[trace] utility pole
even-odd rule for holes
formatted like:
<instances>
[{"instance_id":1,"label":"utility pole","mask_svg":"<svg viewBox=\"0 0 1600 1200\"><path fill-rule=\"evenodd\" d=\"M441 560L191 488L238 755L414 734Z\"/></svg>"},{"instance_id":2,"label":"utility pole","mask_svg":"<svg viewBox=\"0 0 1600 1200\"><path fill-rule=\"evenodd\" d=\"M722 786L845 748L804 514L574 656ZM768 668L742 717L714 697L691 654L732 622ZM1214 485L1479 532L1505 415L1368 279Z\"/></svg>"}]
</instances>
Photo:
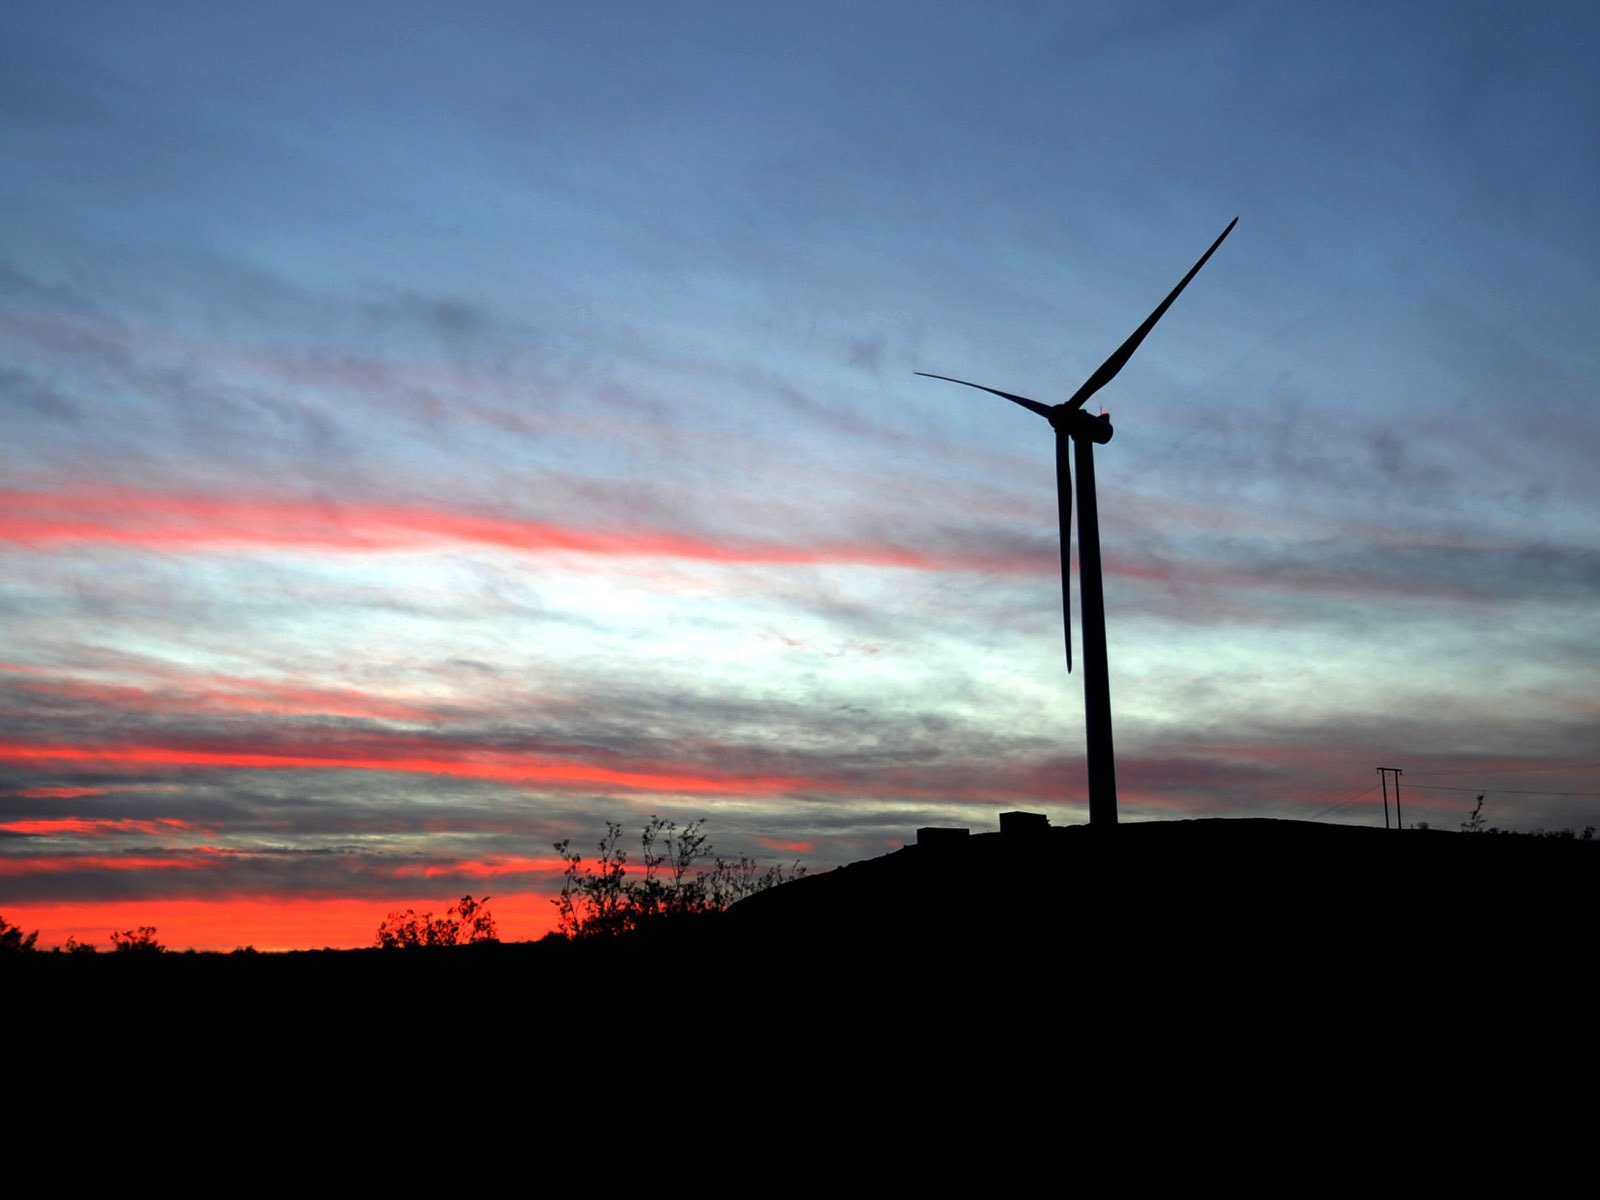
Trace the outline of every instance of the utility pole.
<instances>
[{"instance_id":1,"label":"utility pole","mask_svg":"<svg viewBox=\"0 0 1600 1200\"><path fill-rule=\"evenodd\" d=\"M1383 785L1384 801L1385 829L1389 829L1388 806L1388 776L1391 772L1394 777L1396 829L1403 829L1403 822L1401 818L1400 797L1400 777L1403 772L1401 768L1389 767L1377 767Z\"/></svg>"}]
</instances>

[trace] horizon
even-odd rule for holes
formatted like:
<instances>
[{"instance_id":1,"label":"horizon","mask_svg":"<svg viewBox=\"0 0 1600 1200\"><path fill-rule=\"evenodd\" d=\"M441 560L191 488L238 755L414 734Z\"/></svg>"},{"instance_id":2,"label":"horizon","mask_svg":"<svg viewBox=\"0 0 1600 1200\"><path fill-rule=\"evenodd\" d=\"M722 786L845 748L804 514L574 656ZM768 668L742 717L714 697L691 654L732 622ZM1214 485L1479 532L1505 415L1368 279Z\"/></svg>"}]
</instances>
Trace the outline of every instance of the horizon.
<instances>
[{"instance_id":1,"label":"horizon","mask_svg":"<svg viewBox=\"0 0 1600 1200\"><path fill-rule=\"evenodd\" d=\"M1476 3L1437 13L1376 3L1289 13L1271 5L818 7L795 13L493 4L449 15L419 4L146 12L88 3L0 12L0 147L8 195L0 254L0 916L51 943L153 924L170 947L366 945L387 913L489 893L507 941L553 928L562 839L586 852L610 821L701 820L718 853L824 869L888 852L927 824L989 829L1010 808L1086 820L1082 678L1063 664L1052 442L1039 419L1001 399L915 377L931 371L1058 403L1124 340L1232 217L1240 224L1095 404L1111 410L1117 434L1096 456L1119 802L1123 821L1235 815L1383 824L1378 765L1401 766L1405 822L1454 831L1482 793L1490 826L1583 829L1600 813L1600 535L1597 175L1586 132L1600 106L1600 12L1574 2L1513 15Z\"/></svg>"}]
</instances>

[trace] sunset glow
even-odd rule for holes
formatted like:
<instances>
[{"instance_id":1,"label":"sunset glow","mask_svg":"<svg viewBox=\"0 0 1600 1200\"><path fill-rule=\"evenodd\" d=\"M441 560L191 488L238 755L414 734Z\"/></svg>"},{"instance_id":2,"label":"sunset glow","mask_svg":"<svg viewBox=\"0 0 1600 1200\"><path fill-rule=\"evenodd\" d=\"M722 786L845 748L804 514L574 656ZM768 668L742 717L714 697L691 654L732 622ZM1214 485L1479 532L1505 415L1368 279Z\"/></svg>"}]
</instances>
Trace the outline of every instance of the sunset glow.
<instances>
[{"instance_id":1,"label":"sunset glow","mask_svg":"<svg viewBox=\"0 0 1600 1200\"><path fill-rule=\"evenodd\" d=\"M3 913L7 919L39 933L40 945L60 946L70 937L108 952L110 932L154 926L164 946L226 952L243 948L272 951L330 948L345 949L372 945L378 926L391 911L442 912L457 898L428 894L387 898L277 899L221 896L206 900L145 899L123 902L14 906ZM490 908L505 939L535 940L556 929L556 911L547 893L492 894Z\"/></svg>"}]
</instances>

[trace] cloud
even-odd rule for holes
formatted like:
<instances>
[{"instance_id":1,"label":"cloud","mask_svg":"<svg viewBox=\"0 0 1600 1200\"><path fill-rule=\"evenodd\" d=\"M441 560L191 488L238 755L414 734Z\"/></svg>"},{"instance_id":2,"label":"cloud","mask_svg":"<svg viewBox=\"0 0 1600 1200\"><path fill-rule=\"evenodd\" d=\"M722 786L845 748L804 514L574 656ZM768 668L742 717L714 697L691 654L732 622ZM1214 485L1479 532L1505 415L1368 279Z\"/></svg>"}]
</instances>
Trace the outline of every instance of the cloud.
<instances>
[{"instance_id":1,"label":"cloud","mask_svg":"<svg viewBox=\"0 0 1600 1200\"><path fill-rule=\"evenodd\" d=\"M31 836L47 836L67 833L79 835L103 836L107 834L134 832L152 835L165 835L190 828L189 823L173 818L163 818L152 822L134 819L98 820L85 820L73 817L61 817L5 822L0 822L0 831ZM55 798L76 798L73 796L56 796Z\"/></svg>"},{"instance_id":2,"label":"cloud","mask_svg":"<svg viewBox=\"0 0 1600 1200\"><path fill-rule=\"evenodd\" d=\"M559 525L496 515L392 505L341 504L264 497L245 500L190 494L76 489L49 493L0 490L0 543L45 549L91 545L125 545L153 551L178 552L236 547L349 552L417 551L462 544L527 553L682 559L707 562L793 565L830 563L913 569L1018 569L1016 554L981 552L973 545L939 557L904 545L838 542L804 545L717 540L660 529L608 530Z\"/></svg>"}]
</instances>

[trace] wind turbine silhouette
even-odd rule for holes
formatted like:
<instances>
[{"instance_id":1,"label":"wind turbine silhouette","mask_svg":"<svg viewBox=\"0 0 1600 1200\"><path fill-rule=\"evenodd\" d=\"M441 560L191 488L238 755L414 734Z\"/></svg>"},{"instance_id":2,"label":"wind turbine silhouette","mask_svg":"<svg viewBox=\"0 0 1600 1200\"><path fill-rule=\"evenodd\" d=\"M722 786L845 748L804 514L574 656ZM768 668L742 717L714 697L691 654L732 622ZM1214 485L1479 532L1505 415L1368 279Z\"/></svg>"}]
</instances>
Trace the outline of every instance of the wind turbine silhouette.
<instances>
[{"instance_id":1,"label":"wind turbine silhouette","mask_svg":"<svg viewBox=\"0 0 1600 1200\"><path fill-rule=\"evenodd\" d=\"M1057 484L1065 645L1068 672L1073 668L1070 608L1070 534L1073 504L1072 459L1076 459L1079 545L1079 572L1083 627L1084 676L1090 820L1091 826L1115 826L1117 815L1103 593L1092 446L1110 441L1114 431L1106 414L1092 415L1083 412L1084 403L1115 377L1163 315L1238 223L1236 217L1163 301L1134 332L1066 402L1051 407L1028 398L964 380L922 372L915 374L977 388L1011 401L1047 419L1055 432Z\"/></svg>"}]
</instances>

